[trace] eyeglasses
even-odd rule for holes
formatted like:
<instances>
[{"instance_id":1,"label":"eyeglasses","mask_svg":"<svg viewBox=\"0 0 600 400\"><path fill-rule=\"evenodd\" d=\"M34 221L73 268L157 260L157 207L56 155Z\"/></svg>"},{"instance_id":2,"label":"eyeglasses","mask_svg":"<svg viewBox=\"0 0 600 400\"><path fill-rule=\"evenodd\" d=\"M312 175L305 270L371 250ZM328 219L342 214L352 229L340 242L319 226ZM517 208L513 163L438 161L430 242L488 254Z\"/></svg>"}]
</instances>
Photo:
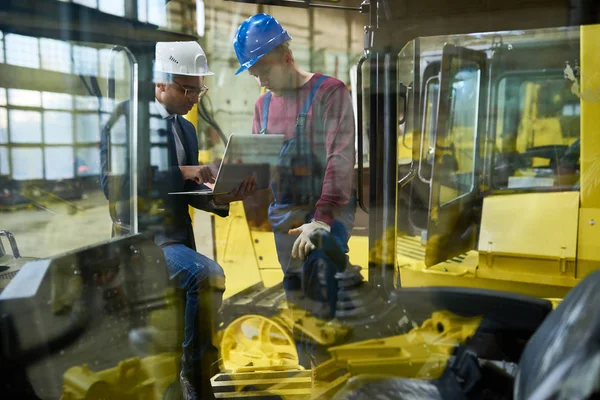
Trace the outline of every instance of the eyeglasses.
<instances>
[{"instance_id":1,"label":"eyeglasses","mask_svg":"<svg viewBox=\"0 0 600 400\"><path fill-rule=\"evenodd\" d=\"M205 85L204 85L200 88L187 88L181 85L175 81L171 81L174 83L181 89L184 91L184 95L190 100L192 101L196 101L200 99L208 92L209 88Z\"/></svg>"}]
</instances>

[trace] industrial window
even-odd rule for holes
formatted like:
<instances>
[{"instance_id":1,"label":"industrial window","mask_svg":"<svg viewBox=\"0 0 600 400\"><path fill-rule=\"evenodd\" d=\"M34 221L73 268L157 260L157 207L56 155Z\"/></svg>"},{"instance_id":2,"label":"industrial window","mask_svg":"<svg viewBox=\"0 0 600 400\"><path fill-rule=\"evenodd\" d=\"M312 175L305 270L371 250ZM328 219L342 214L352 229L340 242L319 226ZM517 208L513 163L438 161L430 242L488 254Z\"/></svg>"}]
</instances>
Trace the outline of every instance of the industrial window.
<instances>
[{"instance_id":1,"label":"industrial window","mask_svg":"<svg viewBox=\"0 0 600 400\"><path fill-rule=\"evenodd\" d=\"M11 152L12 164L13 168L12 175L15 180L27 180L42 179L44 178L43 163L43 154L41 148L26 148L12 147Z\"/></svg>"},{"instance_id":2,"label":"industrial window","mask_svg":"<svg viewBox=\"0 0 600 400\"><path fill-rule=\"evenodd\" d=\"M9 110L8 116L10 131L10 141L13 143L20 143L25 144L42 143L41 112L37 111Z\"/></svg>"},{"instance_id":3,"label":"industrial window","mask_svg":"<svg viewBox=\"0 0 600 400\"><path fill-rule=\"evenodd\" d=\"M69 146L58 146L56 147L47 147L44 149L45 155L45 172L46 174L45 179L49 180L68 179L74 177L74 169L73 148Z\"/></svg>"},{"instance_id":4,"label":"industrial window","mask_svg":"<svg viewBox=\"0 0 600 400\"><path fill-rule=\"evenodd\" d=\"M66 73L72 72L72 65L71 46L69 43L62 41L42 38L40 39L41 49L41 68L43 69Z\"/></svg>"},{"instance_id":5,"label":"industrial window","mask_svg":"<svg viewBox=\"0 0 600 400\"><path fill-rule=\"evenodd\" d=\"M18 66L32 68L40 68L39 40L36 38L14 34L8 34L5 36L6 56L6 63Z\"/></svg>"},{"instance_id":6,"label":"industrial window","mask_svg":"<svg viewBox=\"0 0 600 400\"><path fill-rule=\"evenodd\" d=\"M4 36L2 32L0 30L0 63L4 63L4 39L3 41Z\"/></svg>"},{"instance_id":7,"label":"industrial window","mask_svg":"<svg viewBox=\"0 0 600 400\"><path fill-rule=\"evenodd\" d=\"M43 120L45 136L45 143L50 144L73 144L73 125L72 114L68 112L50 111L45 111L43 115Z\"/></svg>"},{"instance_id":8,"label":"industrial window","mask_svg":"<svg viewBox=\"0 0 600 400\"><path fill-rule=\"evenodd\" d=\"M521 188L574 187L579 180L579 161L580 107L579 98L573 94L563 78L562 70L543 74L510 74L500 79L497 85L497 115L495 123L496 136L494 145L493 186L500 188L520 189Z\"/></svg>"}]
</instances>

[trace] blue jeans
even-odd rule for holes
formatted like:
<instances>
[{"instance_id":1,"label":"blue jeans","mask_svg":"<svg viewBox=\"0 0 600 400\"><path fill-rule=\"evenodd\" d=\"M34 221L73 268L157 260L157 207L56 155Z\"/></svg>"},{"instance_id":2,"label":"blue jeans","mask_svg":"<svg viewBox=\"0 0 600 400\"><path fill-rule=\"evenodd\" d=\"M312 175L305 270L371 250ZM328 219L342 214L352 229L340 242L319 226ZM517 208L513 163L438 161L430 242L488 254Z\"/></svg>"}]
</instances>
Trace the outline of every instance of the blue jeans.
<instances>
[{"instance_id":1,"label":"blue jeans","mask_svg":"<svg viewBox=\"0 0 600 400\"><path fill-rule=\"evenodd\" d=\"M181 289L185 291L184 340L182 347L182 372L193 382L204 385L208 382L206 378L210 379L210 367L212 362L216 361L216 355L211 359L211 352L217 352L212 345L212 334L217 313L221 305L225 284L225 278L223 269L218 263L182 244L172 244L162 248L165 257L170 278Z\"/></svg>"}]
</instances>

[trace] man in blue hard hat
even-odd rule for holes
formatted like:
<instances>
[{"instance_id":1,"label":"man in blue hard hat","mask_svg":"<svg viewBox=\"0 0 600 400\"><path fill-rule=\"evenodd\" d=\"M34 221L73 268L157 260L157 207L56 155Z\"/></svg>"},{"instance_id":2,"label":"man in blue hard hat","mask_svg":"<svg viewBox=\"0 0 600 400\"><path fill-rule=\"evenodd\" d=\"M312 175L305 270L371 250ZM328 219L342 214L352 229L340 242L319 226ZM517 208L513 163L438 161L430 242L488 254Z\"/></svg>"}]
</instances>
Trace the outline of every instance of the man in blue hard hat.
<instances>
[{"instance_id":1,"label":"man in blue hard hat","mask_svg":"<svg viewBox=\"0 0 600 400\"><path fill-rule=\"evenodd\" d=\"M316 249L310 237L321 229L329 233L343 250L348 253L348 239L354 223L356 200L353 190L353 176L355 157L355 139L354 118L351 97L344 83L340 80L317 73L304 71L295 62L290 45L291 37L275 18L267 14L257 14L244 21L235 34L233 44L240 66L235 75L247 70L267 92L256 101L252 134L273 134L286 135L278 160L278 173L271 186L274 199L269 208L269 219L274 233L279 261L284 273L284 287L290 300L290 292L299 290L309 297L317 292L312 287L318 280L314 272L325 266L325 275L332 279L336 268L321 249ZM337 296L335 283L326 288L329 316L333 316L335 305L330 301Z\"/></svg>"}]
</instances>

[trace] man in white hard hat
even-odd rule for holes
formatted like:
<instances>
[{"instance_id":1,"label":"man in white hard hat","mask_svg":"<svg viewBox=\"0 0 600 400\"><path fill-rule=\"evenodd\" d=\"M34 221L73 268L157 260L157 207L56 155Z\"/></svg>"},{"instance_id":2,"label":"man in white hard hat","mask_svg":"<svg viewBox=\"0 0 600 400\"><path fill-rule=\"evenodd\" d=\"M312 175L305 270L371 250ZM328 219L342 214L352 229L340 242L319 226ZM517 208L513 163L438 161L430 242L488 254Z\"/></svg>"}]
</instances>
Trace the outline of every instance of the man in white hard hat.
<instances>
[{"instance_id":1,"label":"man in white hard hat","mask_svg":"<svg viewBox=\"0 0 600 400\"><path fill-rule=\"evenodd\" d=\"M172 192L191 191L206 188L203 184L214 182L213 167L198 164L198 143L194 125L183 118L209 89L203 80L205 76L214 75L209 70L205 54L197 42L161 42L156 45L155 74L155 98L153 114L159 114L163 120L168 143L168 167L153 173L153 186L160 191L159 197L164 203L162 224L152 227L155 243L162 248L170 277L186 293L184 323L185 327L180 378L184 399L199 399L214 398L210 384L210 366L216 359L216 353L211 340L213 318L221 304L225 281L223 269L214 261L196 251L193 231L188 206L227 217L230 202L243 199L255 191L255 178L247 178L238 189L227 195L214 196L167 195ZM108 190L106 156L103 160L103 187L108 198ZM137 336L152 336L152 330L138 331ZM119 220L129 221L128 216L119 216ZM138 338L141 341L153 339L146 337Z\"/></svg>"}]
</instances>

